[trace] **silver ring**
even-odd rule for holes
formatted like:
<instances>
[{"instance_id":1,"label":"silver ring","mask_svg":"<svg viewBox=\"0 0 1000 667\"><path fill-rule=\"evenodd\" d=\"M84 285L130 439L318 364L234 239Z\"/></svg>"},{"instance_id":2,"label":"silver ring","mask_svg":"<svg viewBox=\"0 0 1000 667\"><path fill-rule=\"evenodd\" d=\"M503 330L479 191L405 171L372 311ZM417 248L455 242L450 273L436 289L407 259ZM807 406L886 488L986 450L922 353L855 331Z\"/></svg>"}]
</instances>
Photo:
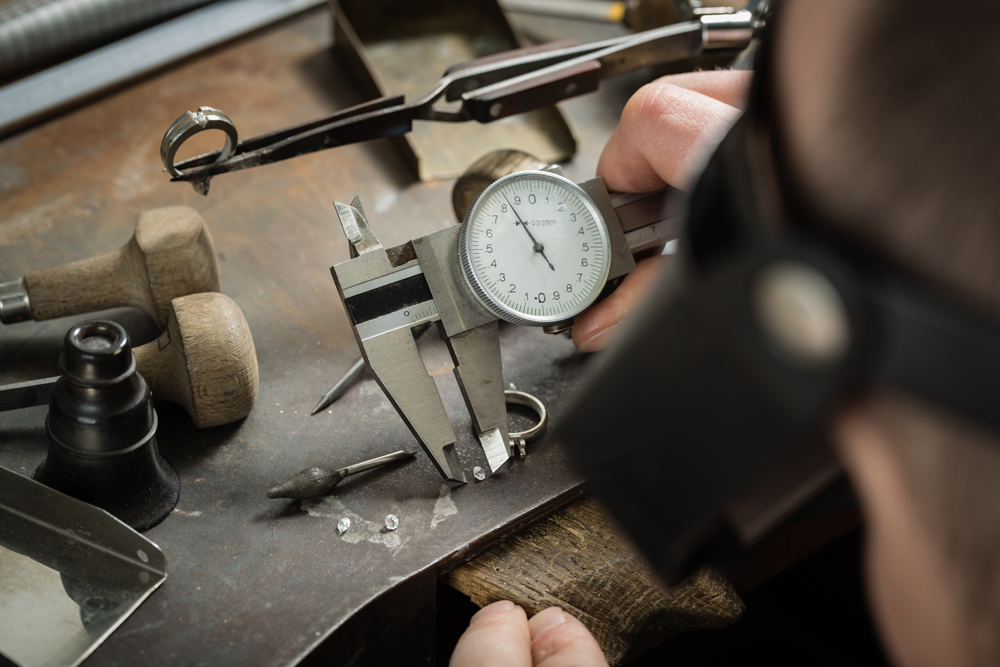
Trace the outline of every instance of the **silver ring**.
<instances>
[{"instance_id":1,"label":"silver ring","mask_svg":"<svg viewBox=\"0 0 1000 667\"><path fill-rule=\"evenodd\" d=\"M523 405L533 410L539 417L538 423L526 430L509 434L511 446L516 447L522 457L526 455L526 444L535 440L543 434L547 426L547 411L543 403L535 397L525 392L514 390L505 390L505 403Z\"/></svg>"},{"instance_id":2,"label":"silver ring","mask_svg":"<svg viewBox=\"0 0 1000 667\"><path fill-rule=\"evenodd\" d=\"M178 177L182 175L174 166L174 157L179 147L188 139L196 134L209 129L218 129L224 131L227 136L225 145L215 162L219 162L227 159L232 156L238 143L238 134L235 126L228 116L220 110L212 107L202 106L194 112L186 112L176 119L166 132L161 142L160 154L163 164L169 174L174 177Z\"/></svg>"}]
</instances>

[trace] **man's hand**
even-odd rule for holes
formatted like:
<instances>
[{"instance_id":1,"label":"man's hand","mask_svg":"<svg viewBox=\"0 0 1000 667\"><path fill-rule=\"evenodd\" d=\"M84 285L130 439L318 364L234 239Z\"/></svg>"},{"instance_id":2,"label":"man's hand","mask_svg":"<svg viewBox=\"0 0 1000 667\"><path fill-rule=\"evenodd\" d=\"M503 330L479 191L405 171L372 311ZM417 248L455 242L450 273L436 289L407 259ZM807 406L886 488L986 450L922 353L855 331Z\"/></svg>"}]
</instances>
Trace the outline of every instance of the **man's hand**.
<instances>
[{"instance_id":1,"label":"man's hand","mask_svg":"<svg viewBox=\"0 0 1000 667\"><path fill-rule=\"evenodd\" d=\"M727 70L670 75L644 86L627 103L618 126L605 147L597 167L609 190L615 192L649 192L668 184L689 191L712 150L738 116L745 100L751 78L751 72ZM665 258L655 257L641 261L635 271L628 275L613 294L578 317L573 328L573 341L581 351L590 352L607 347L616 334L618 327L640 302L658 276Z\"/></svg>"},{"instance_id":2,"label":"man's hand","mask_svg":"<svg viewBox=\"0 0 1000 667\"><path fill-rule=\"evenodd\" d=\"M483 608L473 616L469 627L460 639L450 661L450 667L609 667L596 641L583 624L571 615L555 607L545 609L528 620L523 609L508 601L499 601Z\"/></svg>"}]
</instances>

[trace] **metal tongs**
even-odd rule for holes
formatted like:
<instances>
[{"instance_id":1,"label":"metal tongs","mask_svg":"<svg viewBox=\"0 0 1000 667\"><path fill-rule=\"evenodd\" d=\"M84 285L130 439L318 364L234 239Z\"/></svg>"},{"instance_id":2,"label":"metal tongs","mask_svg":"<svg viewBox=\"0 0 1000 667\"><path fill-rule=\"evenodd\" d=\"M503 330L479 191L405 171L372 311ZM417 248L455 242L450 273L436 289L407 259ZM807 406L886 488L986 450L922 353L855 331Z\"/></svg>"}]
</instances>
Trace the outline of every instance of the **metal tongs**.
<instances>
[{"instance_id":1,"label":"metal tongs","mask_svg":"<svg viewBox=\"0 0 1000 667\"><path fill-rule=\"evenodd\" d=\"M451 67L428 95L416 102L406 103L402 95L384 97L331 114L325 117L246 140L227 142L226 148L173 164L172 158L179 144L208 125L226 130L232 140L236 137L235 127L220 128L219 124L232 123L223 113L211 108L208 124L203 110L180 117L164 137L161 149L166 169L174 175L173 181L190 181L197 191L207 195L210 179L218 174L255 167L346 144L405 134L411 130L414 120L458 122L473 120L485 123L543 107L598 90L600 80L643 67L684 59L708 51L737 50L745 48L762 22L757 13L738 11L728 14L703 16L697 19L631 35L583 45L568 40L497 54ZM461 102L457 109L435 106L440 101Z\"/></svg>"}]
</instances>

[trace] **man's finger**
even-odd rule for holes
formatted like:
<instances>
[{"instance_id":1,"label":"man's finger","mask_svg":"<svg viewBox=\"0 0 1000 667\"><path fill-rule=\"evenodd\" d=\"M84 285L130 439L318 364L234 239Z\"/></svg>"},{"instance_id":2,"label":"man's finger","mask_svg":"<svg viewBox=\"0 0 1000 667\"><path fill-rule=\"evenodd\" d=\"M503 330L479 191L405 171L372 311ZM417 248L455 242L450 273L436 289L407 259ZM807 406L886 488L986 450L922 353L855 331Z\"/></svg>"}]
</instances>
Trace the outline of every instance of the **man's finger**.
<instances>
[{"instance_id":1,"label":"man's finger","mask_svg":"<svg viewBox=\"0 0 1000 667\"><path fill-rule=\"evenodd\" d=\"M669 83L657 81L643 87L635 93L626 105L619 124L607 143L598 164L597 173L602 176L611 192L649 192L669 184L684 190L689 190L713 148L740 113L738 109L701 93Z\"/></svg>"},{"instance_id":2,"label":"man's finger","mask_svg":"<svg viewBox=\"0 0 1000 667\"><path fill-rule=\"evenodd\" d=\"M582 623L571 615L555 607L551 607L536 614L528 623L531 633L531 653L534 667L609 667L605 657L595 639Z\"/></svg>"},{"instance_id":3,"label":"man's finger","mask_svg":"<svg viewBox=\"0 0 1000 667\"><path fill-rule=\"evenodd\" d=\"M524 610L505 600L494 603L483 608L472 617L469 627L461 637L452 655L449 667L532 667L531 648L531 638L527 619Z\"/></svg>"},{"instance_id":4,"label":"man's finger","mask_svg":"<svg viewBox=\"0 0 1000 667\"><path fill-rule=\"evenodd\" d=\"M637 307L659 276L667 258L659 256L647 258L639 262L636 269L625 277L621 285L611 295L588 309L577 318L572 329L573 341L581 352L594 352L610 345L623 323L635 307Z\"/></svg>"},{"instance_id":5,"label":"man's finger","mask_svg":"<svg viewBox=\"0 0 1000 667\"><path fill-rule=\"evenodd\" d=\"M747 70L715 70L711 71L680 73L664 76L653 82L674 85L704 95L740 110L744 109L748 96L753 73Z\"/></svg>"}]
</instances>

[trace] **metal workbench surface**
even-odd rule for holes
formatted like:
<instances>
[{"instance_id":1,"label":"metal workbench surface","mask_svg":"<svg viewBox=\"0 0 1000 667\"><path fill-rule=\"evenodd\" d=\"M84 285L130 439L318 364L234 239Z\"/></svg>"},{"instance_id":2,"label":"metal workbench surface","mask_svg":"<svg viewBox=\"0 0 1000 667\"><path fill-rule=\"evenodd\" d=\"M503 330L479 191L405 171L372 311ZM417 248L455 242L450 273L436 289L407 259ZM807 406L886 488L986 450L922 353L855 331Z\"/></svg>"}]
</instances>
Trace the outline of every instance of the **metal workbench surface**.
<instances>
[{"instance_id":1,"label":"metal workbench surface","mask_svg":"<svg viewBox=\"0 0 1000 667\"><path fill-rule=\"evenodd\" d=\"M358 349L328 270L349 255L332 203L361 195L379 239L388 247L456 222L451 209L451 181L418 183L387 140L345 147L215 179L207 199L162 174L158 153L161 134L179 113L203 104L224 109L248 137L360 103L362 97L330 50L330 16L324 7L210 52L45 124L0 141L0 280L121 247L130 237L139 211L181 203L200 210L212 232L220 261L223 290L242 307L254 337L260 370L260 394L254 411L240 423L198 431L179 407L158 402L160 450L179 472L183 488L175 512L145 535L160 545L169 560L169 579L87 660L86 665L165 664L287 665L308 655L360 657L381 636L403 639L426 630L426 607L433 604L432 577L580 493L581 481L555 443L543 441L487 481L452 488L444 483L422 450L414 462L352 477L323 501L267 500L265 490L309 465L341 466L417 444L373 379L364 379L324 413L308 416L317 399L358 357ZM531 328L501 327L505 381L542 398L556 420L587 363L569 341ZM13 382L54 375L62 338L76 318L0 327L0 381ZM580 152L566 173L577 181L591 176L601 149L639 75L606 83L601 93L564 105L580 137ZM0 414L0 465L29 476L46 455L45 407ZM459 436L458 451L466 470L486 462L473 434L445 345L430 334L419 343ZM347 636L353 614L381 606L382 635ZM118 312L139 344L156 336L155 325L134 313ZM342 516L352 519L351 530L339 537L335 527ZM398 515L399 530L384 531L384 517Z\"/></svg>"}]
</instances>

